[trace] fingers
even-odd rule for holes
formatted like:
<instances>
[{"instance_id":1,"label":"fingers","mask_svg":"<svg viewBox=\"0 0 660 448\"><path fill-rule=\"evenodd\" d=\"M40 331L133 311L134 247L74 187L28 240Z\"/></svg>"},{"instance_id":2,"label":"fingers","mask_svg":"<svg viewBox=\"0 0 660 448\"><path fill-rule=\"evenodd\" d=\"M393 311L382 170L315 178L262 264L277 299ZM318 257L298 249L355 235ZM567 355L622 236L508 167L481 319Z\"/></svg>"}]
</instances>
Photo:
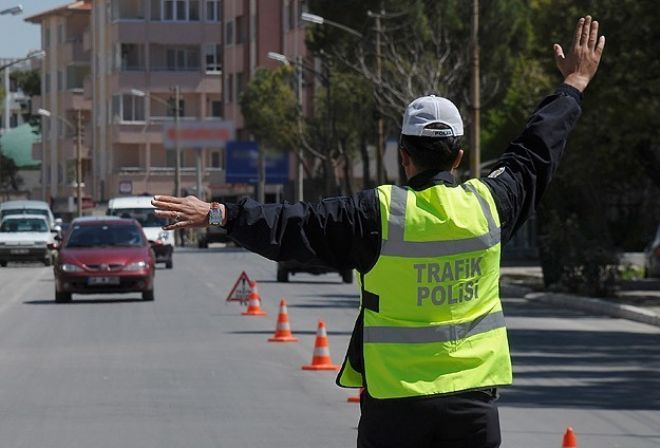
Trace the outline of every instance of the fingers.
<instances>
[{"instance_id":1,"label":"fingers","mask_svg":"<svg viewBox=\"0 0 660 448\"><path fill-rule=\"evenodd\" d=\"M157 195L159 196L154 196L152 203L157 202L175 204L180 204L184 202L184 200L185 199L172 196L162 195Z\"/></svg>"},{"instance_id":2,"label":"fingers","mask_svg":"<svg viewBox=\"0 0 660 448\"><path fill-rule=\"evenodd\" d=\"M156 210L154 213L157 217L167 219L177 220L177 215L180 215L180 212L174 211L170 211Z\"/></svg>"},{"instance_id":3,"label":"fingers","mask_svg":"<svg viewBox=\"0 0 660 448\"><path fill-rule=\"evenodd\" d=\"M174 211L183 211L183 206L179 203L163 202L159 200L152 200L152 204L155 208L159 210Z\"/></svg>"},{"instance_id":4,"label":"fingers","mask_svg":"<svg viewBox=\"0 0 660 448\"><path fill-rule=\"evenodd\" d=\"M598 43L595 49L595 52L600 56L602 53L605 46L605 36L601 36L598 41Z\"/></svg>"},{"instance_id":5,"label":"fingers","mask_svg":"<svg viewBox=\"0 0 660 448\"><path fill-rule=\"evenodd\" d=\"M580 38L580 46L584 47L585 46L587 45L589 38L592 20L592 16L586 16L582 29L582 32Z\"/></svg>"},{"instance_id":6,"label":"fingers","mask_svg":"<svg viewBox=\"0 0 660 448\"><path fill-rule=\"evenodd\" d=\"M194 223L191 221L182 221L166 226L163 227L163 230L167 231L181 229L185 228L194 227Z\"/></svg>"},{"instance_id":7,"label":"fingers","mask_svg":"<svg viewBox=\"0 0 660 448\"><path fill-rule=\"evenodd\" d=\"M580 45L580 41L583 31L585 20L585 18L580 18L577 23L573 41L573 46L574 48L579 46Z\"/></svg>"},{"instance_id":8,"label":"fingers","mask_svg":"<svg viewBox=\"0 0 660 448\"><path fill-rule=\"evenodd\" d=\"M591 24L590 30L589 33L589 38L587 44L589 49L594 50L597 42L598 36L599 22L594 20Z\"/></svg>"},{"instance_id":9,"label":"fingers","mask_svg":"<svg viewBox=\"0 0 660 448\"><path fill-rule=\"evenodd\" d=\"M564 56L563 48L558 44L554 44L553 49L554 47L555 58L559 60L564 59L565 59L565 54Z\"/></svg>"}]
</instances>

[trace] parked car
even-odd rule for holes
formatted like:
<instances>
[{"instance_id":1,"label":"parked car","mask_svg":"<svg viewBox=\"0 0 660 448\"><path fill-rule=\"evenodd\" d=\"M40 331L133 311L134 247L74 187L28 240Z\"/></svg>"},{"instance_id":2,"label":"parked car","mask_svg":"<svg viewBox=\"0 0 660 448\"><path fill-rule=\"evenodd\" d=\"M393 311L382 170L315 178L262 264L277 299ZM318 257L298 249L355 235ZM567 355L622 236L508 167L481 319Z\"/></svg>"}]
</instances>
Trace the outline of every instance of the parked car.
<instances>
[{"instance_id":1,"label":"parked car","mask_svg":"<svg viewBox=\"0 0 660 448\"><path fill-rule=\"evenodd\" d=\"M289 274L306 273L317 275L328 273L339 273L344 283L353 283L353 271L349 270L339 271L333 268L320 264L311 264L303 263L293 260L290 261L278 262L277 267L277 282L289 282Z\"/></svg>"},{"instance_id":2,"label":"parked car","mask_svg":"<svg viewBox=\"0 0 660 448\"><path fill-rule=\"evenodd\" d=\"M72 294L130 293L139 292L146 301L154 300L155 257L142 228L136 220L111 217L88 217L75 219L59 249L59 255L54 267L55 279L55 301L60 302L72 301Z\"/></svg>"},{"instance_id":3,"label":"parked car","mask_svg":"<svg viewBox=\"0 0 660 448\"><path fill-rule=\"evenodd\" d=\"M53 260L53 251L56 243L55 239L57 232L49 229L49 223L44 215L14 215L10 214L0 221L0 266L5 267L10 262L40 262L49 267Z\"/></svg>"},{"instance_id":4,"label":"parked car","mask_svg":"<svg viewBox=\"0 0 660 448\"><path fill-rule=\"evenodd\" d=\"M660 277L660 226L658 226L655 237L645 250L645 277Z\"/></svg>"},{"instance_id":5,"label":"parked car","mask_svg":"<svg viewBox=\"0 0 660 448\"><path fill-rule=\"evenodd\" d=\"M154 251L157 263L164 263L167 269L173 269L173 256L175 236L173 231L163 231L161 227L167 224L166 220L160 218L155 215L150 196L137 196L135 197L128 197L116 198L109 201L107 214L110 216L116 216L124 218L131 218L137 220L143 228L146 235Z\"/></svg>"}]
</instances>

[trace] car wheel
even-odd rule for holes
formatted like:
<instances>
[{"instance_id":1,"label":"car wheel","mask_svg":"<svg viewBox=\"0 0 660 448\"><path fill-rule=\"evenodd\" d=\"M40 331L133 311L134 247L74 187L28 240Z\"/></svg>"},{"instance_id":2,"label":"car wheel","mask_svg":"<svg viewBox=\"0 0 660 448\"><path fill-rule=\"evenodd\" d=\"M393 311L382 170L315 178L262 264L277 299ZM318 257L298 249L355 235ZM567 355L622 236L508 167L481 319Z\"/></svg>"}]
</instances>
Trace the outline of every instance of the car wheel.
<instances>
[{"instance_id":1,"label":"car wheel","mask_svg":"<svg viewBox=\"0 0 660 448\"><path fill-rule=\"evenodd\" d=\"M277 273L277 281L285 283L289 281L289 273L284 269L278 268Z\"/></svg>"},{"instance_id":2,"label":"car wheel","mask_svg":"<svg viewBox=\"0 0 660 448\"><path fill-rule=\"evenodd\" d=\"M153 301L154 299L154 290L150 290L146 291L143 291L142 294L142 299L145 301Z\"/></svg>"},{"instance_id":3,"label":"car wheel","mask_svg":"<svg viewBox=\"0 0 660 448\"><path fill-rule=\"evenodd\" d=\"M347 270L349 271L343 271L341 274L343 283L349 283L347 284L353 283L353 271L351 270Z\"/></svg>"},{"instance_id":4,"label":"car wheel","mask_svg":"<svg viewBox=\"0 0 660 448\"><path fill-rule=\"evenodd\" d=\"M166 269L172 269L173 267L173 260L171 259L167 261L166 261L165 265Z\"/></svg>"},{"instance_id":5,"label":"car wheel","mask_svg":"<svg viewBox=\"0 0 660 448\"><path fill-rule=\"evenodd\" d=\"M52 265L52 259L50 256L43 261L44 266L48 266L47 267Z\"/></svg>"},{"instance_id":6,"label":"car wheel","mask_svg":"<svg viewBox=\"0 0 660 448\"><path fill-rule=\"evenodd\" d=\"M58 303L62 303L71 302L72 298L72 294L69 292L57 292L56 290L55 295L55 301Z\"/></svg>"},{"instance_id":7,"label":"car wheel","mask_svg":"<svg viewBox=\"0 0 660 448\"><path fill-rule=\"evenodd\" d=\"M7 265L7 261L0 261L0 267L6 267Z\"/></svg>"}]
</instances>

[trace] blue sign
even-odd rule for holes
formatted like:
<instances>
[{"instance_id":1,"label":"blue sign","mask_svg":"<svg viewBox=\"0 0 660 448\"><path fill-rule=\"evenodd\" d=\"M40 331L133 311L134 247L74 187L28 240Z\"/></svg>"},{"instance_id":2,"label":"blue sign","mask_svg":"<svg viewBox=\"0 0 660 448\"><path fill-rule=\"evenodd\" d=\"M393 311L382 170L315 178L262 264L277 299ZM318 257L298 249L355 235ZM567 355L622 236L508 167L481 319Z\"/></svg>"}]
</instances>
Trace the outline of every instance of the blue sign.
<instances>
[{"instance_id":1,"label":"blue sign","mask_svg":"<svg viewBox=\"0 0 660 448\"><path fill-rule=\"evenodd\" d=\"M247 141L231 141L227 143L226 152L226 182L231 183L254 184L258 183L258 166L259 148L257 142ZM266 183L271 184L286 184L289 180L289 161L287 153L267 154L265 158Z\"/></svg>"}]
</instances>

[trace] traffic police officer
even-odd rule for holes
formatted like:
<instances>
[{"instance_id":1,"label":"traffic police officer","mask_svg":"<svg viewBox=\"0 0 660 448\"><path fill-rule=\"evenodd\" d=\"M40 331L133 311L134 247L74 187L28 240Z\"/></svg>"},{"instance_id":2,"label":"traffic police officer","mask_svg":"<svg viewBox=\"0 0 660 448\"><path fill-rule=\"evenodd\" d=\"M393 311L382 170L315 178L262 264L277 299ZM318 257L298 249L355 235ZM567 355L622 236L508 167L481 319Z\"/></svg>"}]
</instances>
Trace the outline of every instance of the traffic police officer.
<instances>
[{"instance_id":1,"label":"traffic police officer","mask_svg":"<svg viewBox=\"0 0 660 448\"><path fill-rule=\"evenodd\" d=\"M588 16L578 21L571 48L565 53L559 45L554 46L556 62L565 82L539 105L520 136L512 142L489 176L458 184L451 173L460 163L464 152L459 148L464 126L457 108L447 99L434 96L418 97L405 111L400 142L401 159L409 180L406 186L383 186L348 197L329 198L318 204L261 204L247 198L237 204L208 204L195 198L154 197L158 215L176 221L166 229L220 225L226 227L229 236L246 248L271 259L321 263L342 270L358 270L362 304L349 347L337 381L340 386L366 388L362 396L358 447L498 447L501 441L496 401L497 387L511 384L512 374L506 330L499 295L499 268L501 248L536 208L558 166L569 134L579 118L582 93L597 71L605 42L603 37L598 38L598 23Z\"/></svg>"}]
</instances>

